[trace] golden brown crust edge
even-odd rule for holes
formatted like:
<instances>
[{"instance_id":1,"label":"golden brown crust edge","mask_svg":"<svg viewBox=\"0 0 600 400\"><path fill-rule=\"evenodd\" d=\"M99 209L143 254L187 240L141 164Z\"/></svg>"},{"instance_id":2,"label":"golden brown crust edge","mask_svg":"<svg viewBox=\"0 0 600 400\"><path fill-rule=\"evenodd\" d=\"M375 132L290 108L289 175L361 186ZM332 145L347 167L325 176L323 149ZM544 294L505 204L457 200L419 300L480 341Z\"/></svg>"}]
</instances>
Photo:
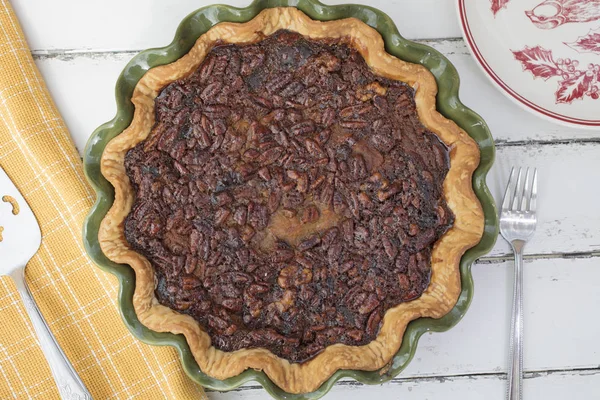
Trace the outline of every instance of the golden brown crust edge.
<instances>
[{"instance_id":1,"label":"golden brown crust edge","mask_svg":"<svg viewBox=\"0 0 600 400\"><path fill-rule=\"evenodd\" d=\"M265 10L248 23L220 23L199 38L191 51L175 63L150 69L137 84L132 97L135 108L133 121L129 127L106 146L101 161L101 172L115 188L115 202L100 225L99 241L104 254L114 262L131 265L137 275L133 304L140 322L153 331L184 334L201 371L217 379L224 379L237 375L248 368L263 370L276 385L289 393L302 393L314 391L338 369L376 370L387 364L399 349L406 326L410 321L420 317L440 318L453 308L461 291L459 264L464 251L478 243L483 233L484 221L482 208L472 189L472 174L479 164L479 150L477 144L453 122L445 118L435 110L437 86L431 72L419 65L407 63L385 53L383 40L377 31L356 19L349 19L326 22L314 21L296 8L275 8ZM154 270L146 258L130 249L124 235L124 220L131 209L135 195L124 169L124 158L127 151L148 136L154 123L154 99L164 86L194 71L217 41L221 43L253 43L280 29L288 29L314 39L325 38L338 38L356 48L376 74L405 82L416 89L416 105L421 122L450 147L451 167L444 182L444 195L456 218L453 226L434 246L432 253L432 273L430 285L420 298L397 306L386 312L380 332L375 340L364 346L331 345L310 361L294 365L265 349L246 349L233 352L223 352L211 346L210 338L192 317L180 314L159 304L154 294L155 286Z\"/></svg>"}]
</instances>

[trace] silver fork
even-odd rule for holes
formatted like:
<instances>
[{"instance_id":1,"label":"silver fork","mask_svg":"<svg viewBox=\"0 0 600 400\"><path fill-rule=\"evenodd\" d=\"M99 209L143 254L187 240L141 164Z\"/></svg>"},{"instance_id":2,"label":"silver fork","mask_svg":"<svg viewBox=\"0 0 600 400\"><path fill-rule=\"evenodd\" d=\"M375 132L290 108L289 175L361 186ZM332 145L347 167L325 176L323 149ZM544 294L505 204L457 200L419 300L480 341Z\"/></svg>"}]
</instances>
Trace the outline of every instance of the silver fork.
<instances>
[{"instance_id":1,"label":"silver fork","mask_svg":"<svg viewBox=\"0 0 600 400\"><path fill-rule=\"evenodd\" d=\"M62 399L75 400L91 400L92 398L55 339L36 304L32 295L26 283L24 274L26 264L37 251L41 242L41 232L37 221L32 211L20 193L5 172L0 167L0 231L0 275L8 275L12 277L21 296L24 305L38 338L40 346L48 362Z\"/></svg>"},{"instance_id":2,"label":"silver fork","mask_svg":"<svg viewBox=\"0 0 600 400\"><path fill-rule=\"evenodd\" d=\"M503 201L500 216L500 233L511 245L514 253L515 263L515 272L510 338L510 345L507 400L522 400L523 352L523 301L522 292L523 270L523 250L526 244L534 234L537 223L536 209L537 203L537 170L533 169L533 175L528 167L523 181L522 168L519 168L517 177L515 180L515 169L513 166Z\"/></svg>"}]
</instances>

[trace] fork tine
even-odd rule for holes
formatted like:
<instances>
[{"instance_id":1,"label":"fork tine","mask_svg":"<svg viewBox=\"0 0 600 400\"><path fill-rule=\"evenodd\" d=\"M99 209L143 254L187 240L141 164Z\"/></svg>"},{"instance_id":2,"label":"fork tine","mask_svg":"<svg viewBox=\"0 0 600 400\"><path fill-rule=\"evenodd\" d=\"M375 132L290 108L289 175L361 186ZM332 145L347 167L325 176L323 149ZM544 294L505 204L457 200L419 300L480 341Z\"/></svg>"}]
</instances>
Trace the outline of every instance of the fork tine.
<instances>
[{"instance_id":1,"label":"fork tine","mask_svg":"<svg viewBox=\"0 0 600 400\"><path fill-rule=\"evenodd\" d=\"M527 205L529 201L531 193L530 190L530 168L528 167L526 171L525 177L525 181L523 185L522 192L521 200L519 208L519 211L523 211L527 210Z\"/></svg>"},{"instance_id":2,"label":"fork tine","mask_svg":"<svg viewBox=\"0 0 600 400\"><path fill-rule=\"evenodd\" d=\"M520 190L519 190L522 186L522 168L520 167L519 169L517 181L514 191L514 195L510 209L514 211L517 210L519 204L520 196Z\"/></svg>"},{"instance_id":3,"label":"fork tine","mask_svg":"<svg viewBox=\"0 0 600 400\"><path fill-rule=\"evenodd\" d=\"M514 187L515 181L514 176L515 172L515 168L513 167L512 166L508 182L506 188L502 205L502 211L506 211L509 209L510 205L510 200L512 197L512 190L510 190Z\"/></svg>"},{"instance_id":4,"label":"fork tine","mask_svg":"<svg viewBox=\"0 0 600 400\"><path fill-rule=\"evenodd\" d=\"M536 212L537 200L537 169L534 169L533 176L531 195L529 202L529 207L528 205L527 211L529 211Z\"/></svg>"}]
</instances>

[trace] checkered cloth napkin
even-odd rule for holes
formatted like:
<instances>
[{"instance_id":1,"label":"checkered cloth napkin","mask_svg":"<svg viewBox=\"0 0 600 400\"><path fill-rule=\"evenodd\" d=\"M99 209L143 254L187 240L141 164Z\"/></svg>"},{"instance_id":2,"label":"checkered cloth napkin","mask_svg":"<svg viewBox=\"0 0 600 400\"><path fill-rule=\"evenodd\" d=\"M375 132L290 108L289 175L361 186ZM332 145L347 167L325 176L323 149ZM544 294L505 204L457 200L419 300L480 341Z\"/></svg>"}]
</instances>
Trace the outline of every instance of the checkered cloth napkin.
<instances>
[{"instance_id":1,"label":"checkered cloth napkin","mask_svg":"<svg viewBox=\"0 0 600 400\"><path fill-rule=\"evenodd\" d=\"M117 280L94 266L85 254L81 236L83 220L95 197L84 179L81 160L74 147L69 134L35 65L20 27L9 2L0 0L0 164L17 186L32 208L40 224L43 237L41 247L26 268L26 277L37 303L59 343L95 399L207 399L203 389L186 377L174 348L148 346L135 339L125 327L117 310ZM59 395L18 294L11 280L3 276L0 280L0 399L23 398L58 399Z\"/></svg>"}]
</instances>

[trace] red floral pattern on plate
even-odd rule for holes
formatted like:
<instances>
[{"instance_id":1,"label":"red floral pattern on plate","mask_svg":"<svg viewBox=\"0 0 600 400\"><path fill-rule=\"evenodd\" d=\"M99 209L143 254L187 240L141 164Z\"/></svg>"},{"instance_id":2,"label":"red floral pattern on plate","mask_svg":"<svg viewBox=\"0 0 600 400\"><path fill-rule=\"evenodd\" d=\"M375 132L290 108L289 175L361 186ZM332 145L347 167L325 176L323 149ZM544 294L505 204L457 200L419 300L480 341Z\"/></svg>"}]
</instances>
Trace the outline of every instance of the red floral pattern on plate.
<instances>
[{"instance_id":1,"label":"red floral pattern on plate","mask_svg":"<svg viewBox=\"0 0 600 400\"><path fill-rule=\"evenodd\" d=\"M588 34L584 36L579 37L576 42L570 43L564 43L568 46L572 48L580 53L585 53L589 52L599 54L600 56L600 27L595 30L590 30Z\"/></svg>"},{"instance_id":2,"label":"red floral pattern on plate","mask_svg":"<svg viewBox=\"0 0 600 400\"><path fill-rule=\"evenodd\" d=\"M594 64L589 64L586 69L579 68L579 61L568 59L554 59L552 50L547 50L539 46L531 48L526 46L522 51L512 51L516 59L521 62L524 71L531 71L535 78L539 77L545 80L555 77L559 77L558 88L555 94L557 103L565 103L569 104L576 99L582 99L587 96L596 101L600 96L598 87L598 83L600 79L600 65Z\"/></svg>"},{"instance_id":3,"label":"red floral pattern on plate","mask_svg":"<svg viewBox=\"0 0 600 400\"><path fill-rule=\"evenodd\" d=\"M524 11L534 25L541 29L553 29L561 25L568 23L575 23L588 22L600 19L600 0L546 0L529 11Z\"/></svg>"},{"instance_id":4,"label":"red floral pattern on plate","mask_svg":"<svg viewBox=\"0 0 600 400\"><path fill-rule=\"evenodd\" d=\"M506 8L506 6L509 2L511 0L491 0L491 9L494 15L495 16L501 9Z\"/></svg>"}]
</instances>

